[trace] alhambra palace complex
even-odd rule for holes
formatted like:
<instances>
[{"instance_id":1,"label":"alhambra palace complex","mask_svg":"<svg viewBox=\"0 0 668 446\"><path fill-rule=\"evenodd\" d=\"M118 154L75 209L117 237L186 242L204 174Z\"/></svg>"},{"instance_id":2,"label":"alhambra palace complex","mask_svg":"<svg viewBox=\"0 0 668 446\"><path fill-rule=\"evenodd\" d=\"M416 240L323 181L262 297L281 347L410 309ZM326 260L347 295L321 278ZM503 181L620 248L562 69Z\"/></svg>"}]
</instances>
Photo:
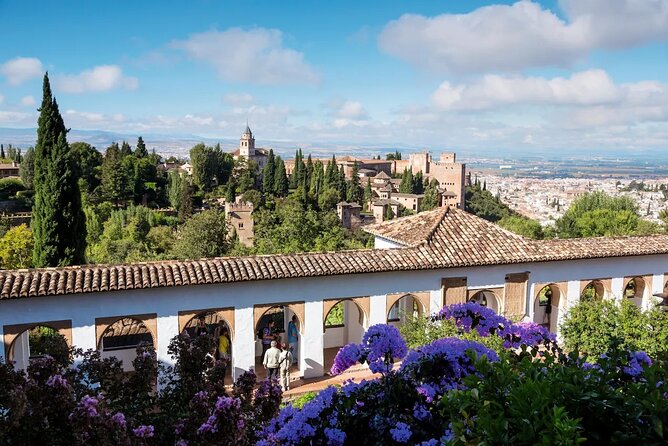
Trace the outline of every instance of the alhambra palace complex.
<instances>
[{"instance_id":1,"label":"alhambra palace complex","mask_svg":"<svg viewBox=\"0 0 668 446\"><path fill-rule=\"evenodd\" d=\"M171 362L167 347L172 338L192 326L201 314L212 324L223 320L231 331L233 376L256 366L261 349L256 333L271 316L283 330L294 314L299 324L298 374L306 378L321 376L331 367L332 352L349 342L359 342L368 326L380 323L402 324L406 315L434 313L445 305L473 300L511 318L535 321L556 332L565 312L579 301L582 291L591 284L598 299L628 299L645 308L655 304L652 294L663 291L668 275L668 235L557 240L529 240L463 211L464 166L455 162L454 155L444 155L436 162L427 154L418 154L405 161L340 159L340 163L349 170L357 160L361 175L370 176L379 200L400 200L389 174L411 167L437 179L444 190L444 206L409 216L362 226L376 241L373 249L324 253L213 258L190 261L164 261L116 265L94 265L24 270L0 271L0 333L6 357L24 368L30 356L28 330L40 325L57 329L71 345L85 349L99 349L103 356L118 356L129 371L137 340L153 343L160 361ZM256 150L250 129L246 130L237 156L259 157L264 152ZM325 322L331 309L342 301L343 325L327 326ZM245 214L245 207L229 208L228 213ZM629 282L633 282L634 295L624 294Z\"/></svg>"}]
</instances>

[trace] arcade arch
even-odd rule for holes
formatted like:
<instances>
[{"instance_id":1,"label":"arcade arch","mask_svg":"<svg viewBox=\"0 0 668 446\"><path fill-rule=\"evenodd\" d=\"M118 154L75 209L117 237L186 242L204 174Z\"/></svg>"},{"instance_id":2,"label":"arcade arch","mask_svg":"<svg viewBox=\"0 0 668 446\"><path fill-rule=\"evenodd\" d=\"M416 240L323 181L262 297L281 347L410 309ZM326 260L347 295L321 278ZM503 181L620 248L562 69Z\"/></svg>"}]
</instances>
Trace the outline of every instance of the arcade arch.
<instances>
[{"instance_id":1,"label":"arcade arch","mask_svg":"<svg viewBox=\"0 0 668 446\"><path fill-rule=\"evenodd\" d=\"M556 333L558 328L559 314L561 309L562 295L561 289L556 284L552 283L540 288L534 301L534 322L545 327L552 333Z\"/></svg>"},{"instance_id":2,"label":"arcade arch","mask_svg":"<svg viewBox=\"0 0 668 446\"><path fill-rule=\"evenodd\" d=\"M482 306L488 307L498 314L500 307L500 301L496 293L492 291L487 289L483 289L476 292L469 298L469 302L475 302Z\"/></svg>"}]
</instances>

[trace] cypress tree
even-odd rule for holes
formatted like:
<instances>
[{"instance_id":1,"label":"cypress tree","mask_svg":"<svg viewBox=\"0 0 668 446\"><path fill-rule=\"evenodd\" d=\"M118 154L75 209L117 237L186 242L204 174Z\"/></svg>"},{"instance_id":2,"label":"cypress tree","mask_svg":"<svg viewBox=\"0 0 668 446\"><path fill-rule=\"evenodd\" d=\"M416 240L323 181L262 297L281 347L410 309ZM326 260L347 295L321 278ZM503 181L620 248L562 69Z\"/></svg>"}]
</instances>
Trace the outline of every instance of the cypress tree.
<instances>
[{"instance_id":1,"label":"cypress tree","mask_svg":"<svg viewBox=\"0 0 668 446\"><path fill-rule=\"evenodd\" d=\"M268 159L263 169L262 187L265 194L272 194L274 190L274 184L275 162L275 157L272 148L269 153Z\"/></svg>"},{"instance_id":2,"label":"cypress tree","mask_svg":"<svg viewBox=\"0 0 668 446\"><path fill-rule=\"evenodd\" d=\"M310 186L314 167L312 159L310 154L309 154L307 159L306 166L305 184Z\"/></svg>"},{"instance_id":3,"label":"cypress tree","mask_svg":"<svg viewBox=\"0 0 668 446\"><path fill-rule=\"evenodd\" d=\"M309 192L312 198L317 202L321 191L323 187L324 171L324 167L321 161L317 160L315 164L313 169L313 173L311 177Z\"/></svg>"},{"instance_id":4,"label":"cypress tree","mask_svg":"<svg viewBox=\"0 0 668 446\"><path fill-rule=\"evenodd\" d=\"M5 159L5 156L4 145L0 144L0 157L1 159Z\"/></svg>"},{"instance_id":5,"label":"cypress tree","mask_svg":"<svg viewBox=\"0 0 668 446\"><path fill-rule=\"evenodd\" d=\"M412 172L410 169L406 168L403 173L402 178L399 189L401 194L402 193L412 194L414 189L414 181Z\"/></svg>"},{"instance_id":6,"label":"cypress tree","mask_svg":"<svg viewBox=\"0 0 668 446\"><path fill-rule=\"evenodd\" d=\"M372 193L370 178L367 178L367 183L364 190L364 209L367 210L369 209L369 204L373 197L373 191Z\"/></svg>"},{"instance_id":7,"label":"cypress tree","mask_svg":"<svg viewBox=\"0 0 668 446\"><path fill-rule=\"evenodd\" d=\"M274 175L274 192L277 196L282 197L287 196L288 192L288 181L286 173L284 161L280 157L276 157L276 169Z\"/></svg>"},{"instance_id":8,"label":"cypress tree","mask_svg":"<svg viewBox=\"0 0 668 446\"><path fill-rule=\"evenodd\" d=\"M340 200L344 200L346 199L347 187L344 169L344 167L340 165L340 169L338 171L338 176L336 184L338 192L339 192Z\"/></svg>"},{"instance_id":9,"label":"cypress tree","mask_svg":"<svg viewBox=\"0 0 668 446\"><path fill-rule=\"evenodd\" d=\"M230 178L227 184L226 191L226 198L225 196L226 203L234 203L236 199L236 189L237 185L236 182L233 177L231 178Z\"/></svg>"},{"instance_id":10,"label":"cypress tree","mask_svg":"<svg viewBox=\"0 0 668 446\"><path fill-rule=\"evenodd\" d=\"M362 191L360 183L358 162L355 162L352 170L352 174L351 178L348 182L347 187L346 200L350 203L360 203L362 200Z\"/></svg>"},{"instance_id":11,"label":"cypress tree","mask_svg":"<svg viewBox=\"0 0 668 446\"><path fill-rule=\"evenodd\" d=\"M35 168L34 183L35 193L31 224L34 235L33 264L37 267L62 266L85 263L86 235L85 216L83 212L77 178L74 172L66 138L67 131L56 101L52 94L47 72L44 77L43 86L43 97L38 121L37 142L35 149Z\"/></svg>"},{"instance_id":12,"label":"cypress tree","mask_svg":"<svg viewBox=\"0 0 668 446\"><path fill-rule=\"evenodd\" d=\"M187 178L184 178L181 184L180 198L179 196L180 206L178 212L179 219L182 223L192 216L193 212L192 193L191 186Z\"/></svg>"},{"instance_id":13,"label":"cypress tree","mask_svg":"<svg viewBox=\"0 0 668 446\"><path fill-rule=\"evenodd\" d=\"M123 158L121 152L117 143L112 143L106 150L102 166L101 181L101 188L104 198L115 203L117 207L121 201L129 197L131 182L126 168L123 164Z\"/></svg>"},{"instance_id":14,"label":"cypress tree","mask_svg":"<svg viewBox=\"0 0 668 446\"><path fill-rule=\"evenodd\" d=\"M145 144L141 135L140 137L139 135L135 151L135 156L138 158L143 158L148 157L148 152Z\"/></svg>"},{"instance_id":15,"label":"cypress tree","mask_svg":"<svg viewBox=\"0 0 668 446\"><path fill-rule=\"evenodd\" d=\"M132 150L130 144L123 140L120 151L122 156L124 157L130 155L132 155Z\"/></svg>"}]
</instances>

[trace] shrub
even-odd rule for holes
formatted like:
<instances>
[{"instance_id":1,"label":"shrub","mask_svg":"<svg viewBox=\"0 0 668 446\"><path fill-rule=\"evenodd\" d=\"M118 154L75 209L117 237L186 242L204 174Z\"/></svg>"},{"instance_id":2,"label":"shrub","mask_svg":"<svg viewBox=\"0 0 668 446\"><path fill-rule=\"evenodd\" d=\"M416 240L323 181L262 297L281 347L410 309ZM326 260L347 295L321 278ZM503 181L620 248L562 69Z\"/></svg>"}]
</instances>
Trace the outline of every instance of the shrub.
<instances>
[{"instance_id":1,"label":"shrub","mask_svg":"<svg viewBox=\"0 0 668 446\"><path fill-rule=\"evenodd\" d=\"M0 179L0 198L5 199L12 196L16 195L17 192L22 191L26 189L22 181L18 178L11 177L7 178Z\"/></svg>"}]
</instances>

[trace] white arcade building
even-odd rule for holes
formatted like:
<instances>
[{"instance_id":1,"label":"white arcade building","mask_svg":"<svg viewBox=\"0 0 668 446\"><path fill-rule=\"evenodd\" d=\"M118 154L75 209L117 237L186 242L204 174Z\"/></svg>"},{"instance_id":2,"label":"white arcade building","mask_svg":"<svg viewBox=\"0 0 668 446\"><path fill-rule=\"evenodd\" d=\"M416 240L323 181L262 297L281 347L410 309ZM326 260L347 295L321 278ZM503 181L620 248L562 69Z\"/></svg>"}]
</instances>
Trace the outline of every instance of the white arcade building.
<instances>
[{"instance_id":1,"label":"white arcade building","mask_svg":"<svg viewBox=\"0 0 668 446\"><path fill-rule=\"evenodd\" d=\"M385 222L366 228L375 238L375 249L329 253L314 253L153 262L124 265L93 265L0 272L0 337L4 345L4 356L23 368L31 355L31 334L40 326L61 332L69 344L122 358L127 368L139 342L152 342L161 361L170 362L167 350L170 339L192 326L199 315L205 315L207 323L226 322L231 335L233 375L254 367L261 348L255 334L272 317L281 331L293 315L297 315L300 330L299 363L300 374L305 377L321 376L329 369L334 350L348 342L359 341L366 327L379 323L399 324L405 315L436 312L444 305L473 299L507 316L537 321L555 331L566 309L578 302L584 292L602 299L630 299L644 307L654 304L652 294L663 291L668 273L668 235L540 241L528 240L463 211L450 208L439 209ZM334 310L338 316L334 324L328 315Z\"/></svg>"}]
</instances>

